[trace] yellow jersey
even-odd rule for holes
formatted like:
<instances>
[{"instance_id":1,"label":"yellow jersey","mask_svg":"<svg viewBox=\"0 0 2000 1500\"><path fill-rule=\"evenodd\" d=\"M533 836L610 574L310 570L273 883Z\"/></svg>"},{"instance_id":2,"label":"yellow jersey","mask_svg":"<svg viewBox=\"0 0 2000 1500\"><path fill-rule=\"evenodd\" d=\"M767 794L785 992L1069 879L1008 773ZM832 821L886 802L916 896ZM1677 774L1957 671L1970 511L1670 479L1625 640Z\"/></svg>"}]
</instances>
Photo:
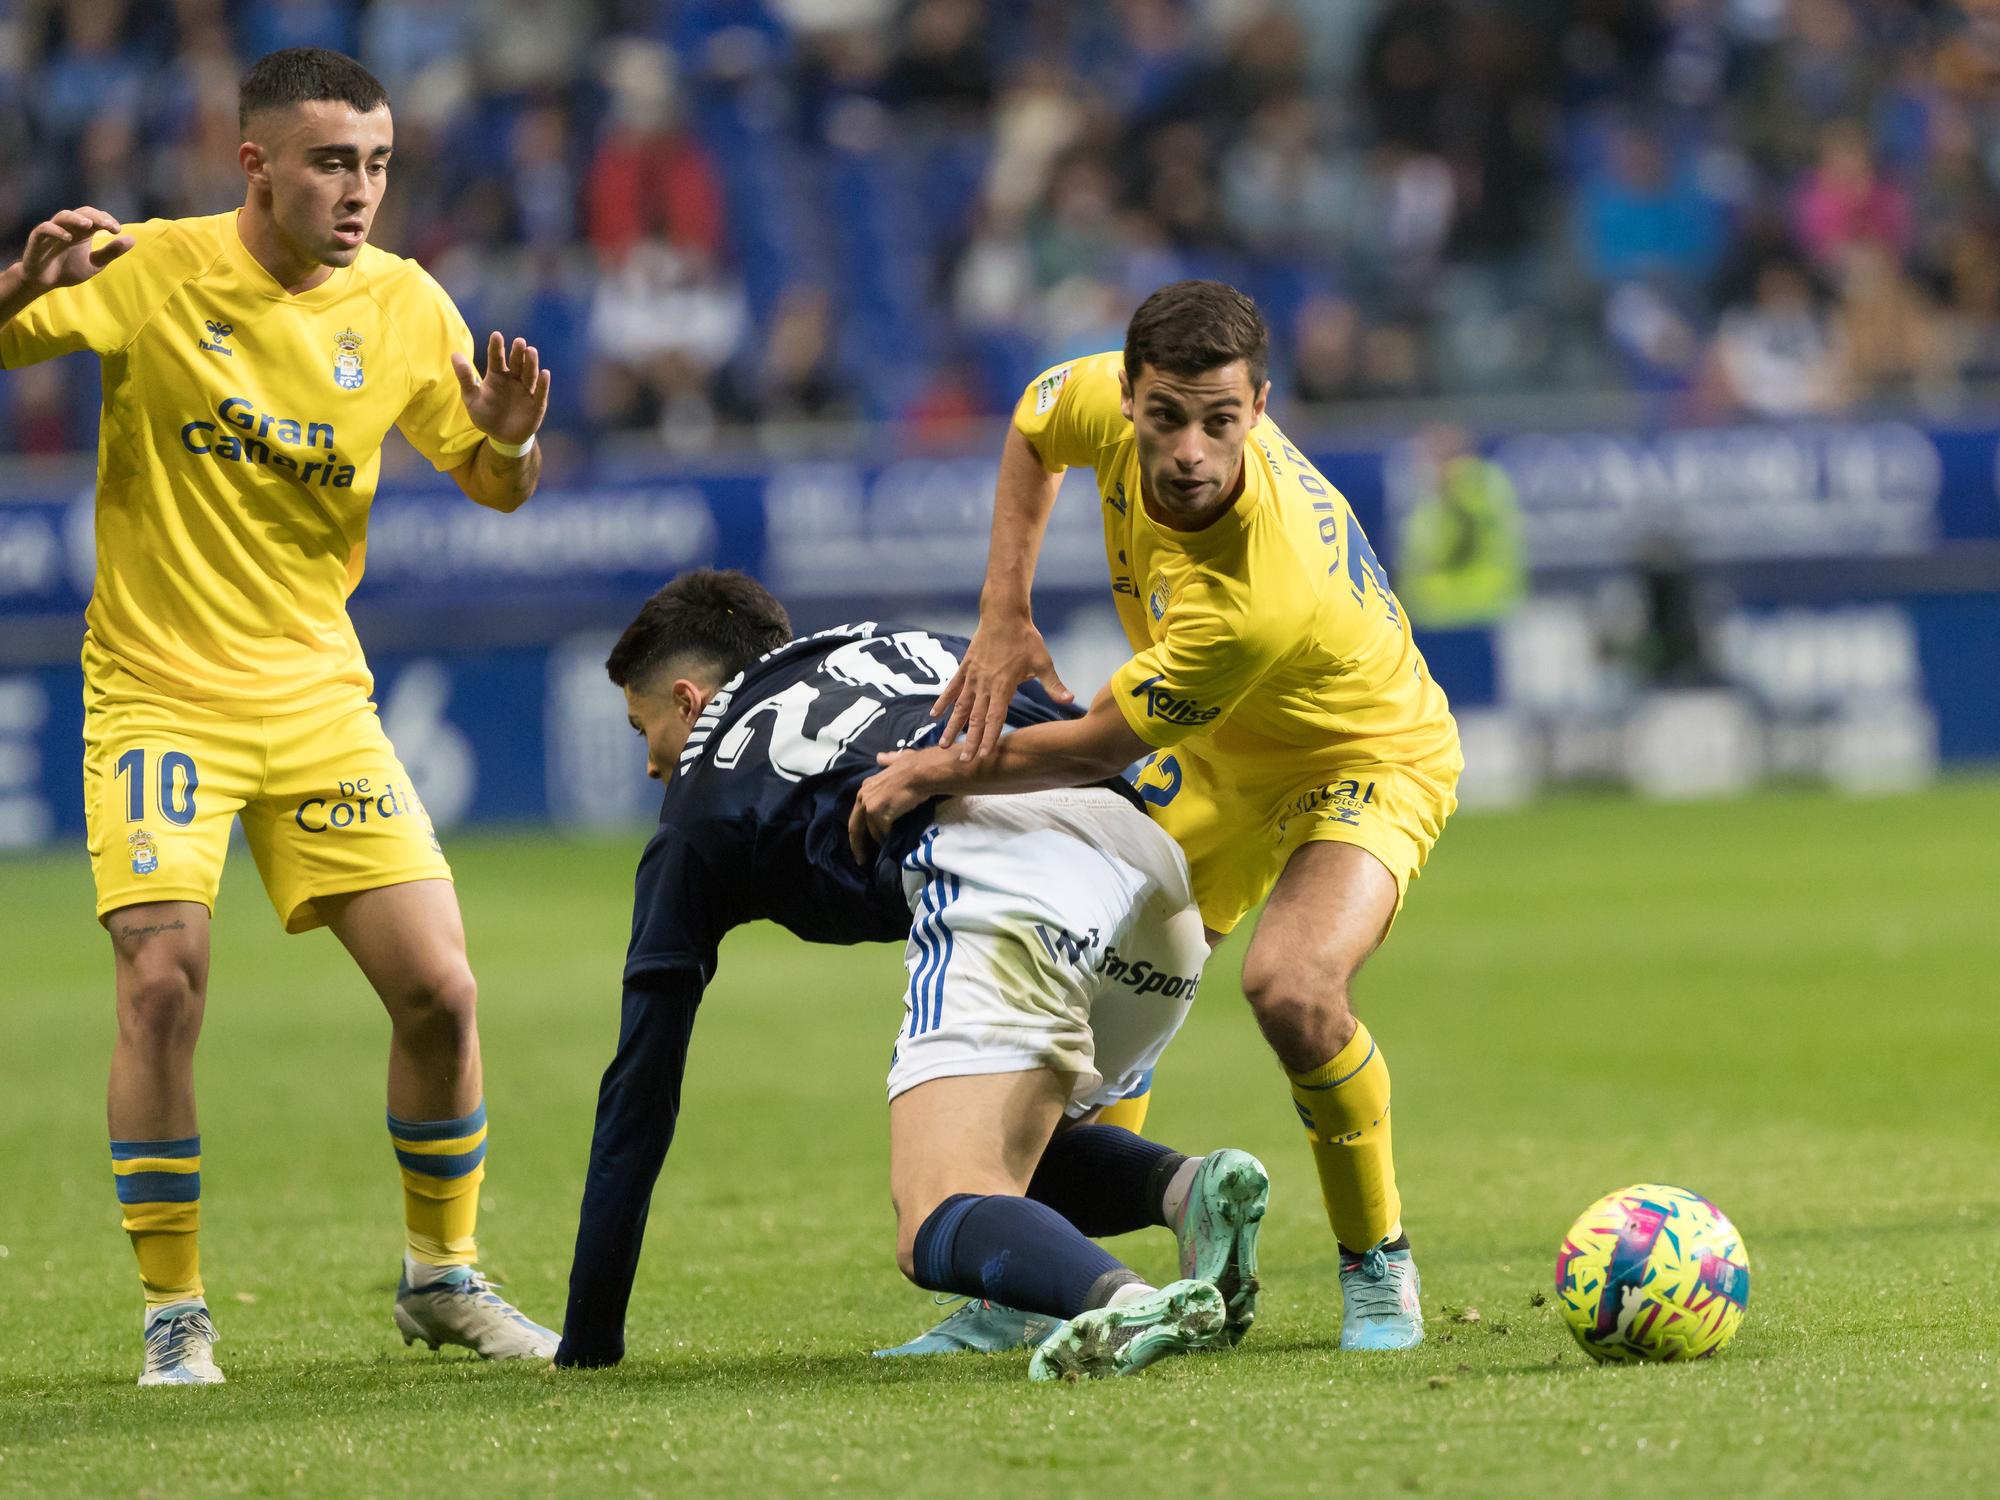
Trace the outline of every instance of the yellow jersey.
<instances>
[{"instance_id":1,"label":"yellow jersey","mask_svg":"<svg viewBox=\"0 0 2000 1500\"><path fill-rule=\"evenodd\" d=\"M1248 433L1241 496L1230 510L1199 532L1162 527L1146 513L1132 425L1121 410L1121 353L1111 351L1056 367L1028 386L1013 420L1051 472L1081 464L1093 467L1102 504L1106 551L1118 615L1136 655L1112 678L1112 695L1135 734L1157 750L1184 744L1213 762L1280 759L1304 780L1359 765L1425 766L1457 757L1457 733L1444 693L1430 676L1384 571L1346 501L1266 418Z\"/></svg>"},{"instance_id":2,"label":"yellow jersey","mask_svg":"<svg viewBox=\"0 0 2000 1500\"><path fill-rule=\"evenodd\" d=\"M96 500L96 584L86 617L84 670L100 693L136 690L235 715L287 713L370 692L372 682L345 606L362 573L368 512L378 478L382 440L394 424L440 472L460 466L482 439L465 409L449 356L473 353L469 330L442 288L415 263L370 246L311 291L289 295L243 246L233 213L126 226L135 246L83 284L46 293L0 331L0 365L10 368L85 349L100 356L103 391Z\"/></svg>"}]
</instances>

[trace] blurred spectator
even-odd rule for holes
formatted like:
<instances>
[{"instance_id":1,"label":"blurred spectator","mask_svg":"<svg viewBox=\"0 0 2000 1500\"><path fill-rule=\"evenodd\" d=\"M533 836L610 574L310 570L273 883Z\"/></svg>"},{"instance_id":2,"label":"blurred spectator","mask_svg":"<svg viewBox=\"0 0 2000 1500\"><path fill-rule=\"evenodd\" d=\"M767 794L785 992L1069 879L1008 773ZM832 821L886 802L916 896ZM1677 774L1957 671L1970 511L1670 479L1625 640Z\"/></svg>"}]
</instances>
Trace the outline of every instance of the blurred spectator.
<instances>
[{"instance_id":1,"label":"blurred spectator","mask_svg":"<svg viewBox=\"0 0 2000 1500\"><path fill-rule=\"evenodd\" d=\"M1422 154L1439 151L1443 143L1441 112L1452 80L1451 59L1460 12L1446 0L1388 0L1366 44L1363 77L1365 93L1378 140Z\"/></svg>"},{"instance_id":2,"label":"blurred spectator","mask_svg":"<svg viewBox=\"0 0 2000 1500\"><path fill-rule=\"evenodd\" d=\"M1363 327L1359 313L1352 303L1325 295L1308 300L1298 311L1291 339L1294 355L1291 378L1282 391L1286 400L1307 404L1329 404L1362 398L1371 393L1363 365Z\"/></svg>"},{"instance_id":3,"label":"blurred spectator","mask_svg":"<svg viewBox=\"0 0 2000 1500\"><path fill-rule=\"evenodd\" d=\"M785 423L850 419L860 414L850 383L840 376L832 350L830 309L826 291L817 287L792 287L780 298L761 352L754 361L725 372L719 388L718 410L723 420L740 424Z\"/></svg>"},{"instance_id":4,"label":"blurred spectator","mask_svg":"<svg viewBox=\"0 0 2000 1500\"><path fill-rule=\"evenodd\" d=\"M1402 524L1395 591L1408 609L1412 623L1435 628L1456 628L1495 623L1511 613L1526 593L1527 573L1522 517L1513 484L1499 465L1478 455L1464 432L1454 428L1434 428L1420 435L1413 444L1423 494Z\"/></svg>"},{"instance_id":5,"label":"blurred spectator","mask_svg":"<svg viewBox=\"0 0 2000 1500\"><path fill-rule=\"evenodd\" d=\"M910 9L901 42L884 83L884 99L892 105L979 122L994 99L993 67L980 0L918 0Z\"/></svg>"},{"instance_id":6,"label":"blurred spectator","mask_svg":"<svg viewBox=\"0 0 2000 1500\"><path fill-rule=\"evenodd\" d=\"M605 264L616 265L639 240L650 235L712 262L719 259L722 247L722 198L716 174L705 150L675 124L676 89L670 52L653 44L627 40L612 51L603 70L610 96L609 115L589 172L589 240Z\"/></svg>"},{"instance_id":7,"label":"blurred spectator","mask_svg":"<svg viewBox=\"0 0 2000 1500\"><path fill-rule=\"evenodd\" d=\"M1856 399L1914 398L1936 404L1950 397L1956 386L1956 356L1934 300L1907 275L1887 248L1879 244L1858 244L1847 251L1840 270L1836 337L1846 360L1846 390Z\"/></svg>"},{"instance_id":8,"label":"blurred spectator","mask_svg":"<svg viewBox=\"0 0 2000 1500\"><path fill-rule=\"evenodd\" d=\"M1908 252L1914 235L1908 195L1879 175L1866 131L1852 120L1829 125L1822 135L1818 166L1802 183L1795 202L1796 231L1800 246L1819 269L1832 270L1845 250L1857 244L1877 244L1898 255Z\"/></svg>"},{"instance_id":9,"label":"blurred spectator","mask_svg":"<svg viewBox=\"0 0 2000 1500\"><path fill-rule=\"evenodd\" d=\"M1722 317L1714 348L1714 371L1720 396L1729 404L1757 415L1794 416L1831 410L1843 395L1842 360L1832 324L1803 265L1777 256L1766 262L1756 274L1751 302L1728 309Z\"/></svg>"},{"instance_id":10,"label":"blurred spectator","mask_svg":"<svg viewBox=\"0 0 2000 1500\"><path fill-rule=\"evenodd\" d=\"M740 345L747 326L747 309L740 289L696 257L679 253L657 238L635 245L618 264L599 273L589 318L590 376L598 387L597 416L612 427L655 427L677 442L697 446L716 424L712 389L717 373Z\"/></svg>"},{"instance_id":11,"label":"blurred spectator","mask_svg":"<svg viewBox=\"0 0 2000 1500\"><path fill-rule=\"evenodd\" d=\"M128 217L218 212L241 200L233 83L259 49L305 42L355 49L393 91L399 149L376 240L432 265L490 321L566 354L557 422L581 433L653 429L695 447L732 422L911 414L942 431L967 408L997 415L1044 362L1116 343L1132 306L1161 280L1214 274L1264 302L1296 397L1311 403L1513 390L1683 393L1743 412L1832 411L1849 401L1933 402L2000 375L2000 26L1992 0L828 0L259 0L16 0L0 57L0 239L16 248L33 222L82 200ZM16 413L7 430L18 446L59 429Z\"/></svg>"},{"instance_id":12,"label":"blurred spectator","mask_svg":"<svg viewBox=\"0 0 2000 1500\"><path fill-rule=\"evenodd\" d=\"M1583 259L1593 278L1608 286L1643 277L1689 286L1710 277L1723 248L1725 227L1721 206L1709 197L1688 165L1673 163L1657 132L1634 123L1621 126L1615 133L1607 172L1586 182L1578 205Z\"/></svg>"}]
</instances>

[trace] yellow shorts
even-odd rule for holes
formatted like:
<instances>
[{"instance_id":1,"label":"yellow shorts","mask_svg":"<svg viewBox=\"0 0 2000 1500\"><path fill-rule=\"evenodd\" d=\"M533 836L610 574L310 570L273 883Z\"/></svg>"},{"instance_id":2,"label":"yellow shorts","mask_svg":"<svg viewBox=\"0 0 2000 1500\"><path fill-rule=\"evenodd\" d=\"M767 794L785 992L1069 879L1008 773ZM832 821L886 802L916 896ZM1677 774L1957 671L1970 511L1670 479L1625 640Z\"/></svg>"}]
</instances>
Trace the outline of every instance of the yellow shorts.
<instances>
[{"instance_id":1,"label":"yellow shorts","mask_svg":"<svg viewBox=\"0 0 2000 1500\"><path fill-rule=\"evenodd\" d=\"M1157 821L1174 837L1189 861L1194 892L1206 927L1227 933L1267 896L1294 851L1310 842L1354 844L1376 856L1398 882L1398 908L1457 803L1455 789L1462 764L1455 750L1417 766L1378 764L1302 771L1294 757L1210 759L1184 744L1148 757L1136 784Z\"/></svg>"},{"instance_id":2,"label":"yellow shorts","mask_svg":"<svg viewBox=\"0 0 2000 1500\"><path fill-rule=\"evenodd\" d=\"M122 690L114 694L86 684L84 780L88 840L100 917L120 907L161 900L191 900L214 908L232 823L239 814L264 886L288 933L325 925L315 899L421 879L451 878L431 823L371 704L359 697L321 708L270 717L232 717Z\"/></svg>"}]
</instances>

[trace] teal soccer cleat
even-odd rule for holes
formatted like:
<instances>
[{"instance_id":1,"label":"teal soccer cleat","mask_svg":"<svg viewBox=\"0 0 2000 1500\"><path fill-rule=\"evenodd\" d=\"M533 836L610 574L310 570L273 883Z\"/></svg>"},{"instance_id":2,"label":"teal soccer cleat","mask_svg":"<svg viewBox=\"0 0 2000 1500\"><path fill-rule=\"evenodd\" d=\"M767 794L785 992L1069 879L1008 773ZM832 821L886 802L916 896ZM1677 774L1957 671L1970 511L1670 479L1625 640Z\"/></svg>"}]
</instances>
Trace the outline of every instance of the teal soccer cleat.
<instances>
[{"instance_id":1,"label":"teal soccer cleat","mask_svg":"<svg viewBox=\"0 0 2000 1500\"><path fill-rule=\"evenodd\" d=\"M1269 1182L1267 1171L1257 1159L1241 1150L1225 1149L1205 1155L1198 1167L1178 1233L1181 1277L1213 1283L1224 1298L1227 1309L1223 1342L1229 1346L1238 1343L1253 1323L1259 1284L1256 1249L1260 1225L1268 1204Z\"/></svg>"},{"instance_id":2,"label":"teal soccer cleat","mask_svg":"<svg viewBox=\"0 0 2000 1500\"><path fill-rule=\"evenodd\" d=\"M392 1316L407 1345L421 1340L435 1350L447 1344L464 1346L489 1359L552 1359L560 1342L558 1334L533 1322L500 1296L492 1283L472 1267L455 1267L434 1281L413 1288L406 1275L400 1280Z\"/></svg>"},{"instance_id":3,"label":"teal soccer cleat","mask_svg":"<svg viewBox=\"0 0 2000 1500\"><path fill-rule=\"evenodd\" d=\"M211 1385L224 1383L226 1379L213 1360L212 1346L219 1339L204 1301L191 1300L148 1311L144 1325L145 1365L137 1383L141 1387Z\"/></svg>"},{"instance_id":4,"label":"teal soccer cleat","mask_svg":"<svg viewBox=\"0 0 2000 1500\"><path fill-rule=\"evenodd\" d=\"M1061 1325L1062 1320L1053 1316L1023 1312L979 1299L968 1300L927 1332L899 1346L872 1351L879 1358L971 1352L993 1353L1037 1346Z\"/></svg>"},{"instance_id":5,"label":"teal soccer cleat","mask_svg":"<svg viewBox=\"0 0 2000 1500\"><path fill-rule=\"evenodd\" d=\"M1136 1374L1164 1357L1217 1346L1224 1341L1227 1311L1222 1294L1209 1282L1183 1280L1119 1305L1094 1309L1064 1323L1036 1349L1030 1364L1030 1379L1041 1382Z\"/></svg>"},{"instance_id":6,"label":"teal soccer cleat","mask_svg":"<svg viewBox=\"0 0 2000 1500\"><path fill-rule=\"evenodd\" d=\"M1344 1304L1339 1347L1343 1350L1397 1350L1415 1347L1424 1340L1424 1323L1420 1304L1421 1282L1409 1248L1392 1250L1379 1246L1357 1256L1342 1250L1339 1276Z\"/></svg>"}]
</instances>

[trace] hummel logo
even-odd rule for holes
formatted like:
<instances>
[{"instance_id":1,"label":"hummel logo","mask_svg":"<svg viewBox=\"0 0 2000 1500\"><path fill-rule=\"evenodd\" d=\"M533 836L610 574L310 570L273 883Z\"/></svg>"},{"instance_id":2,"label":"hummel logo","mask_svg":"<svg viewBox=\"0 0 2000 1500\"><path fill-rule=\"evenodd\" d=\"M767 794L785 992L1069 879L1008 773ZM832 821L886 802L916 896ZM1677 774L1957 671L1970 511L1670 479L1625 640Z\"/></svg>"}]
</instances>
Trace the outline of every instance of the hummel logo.
<instances>
[{"instance_id":1,"label":"hummel logo","mask_svg":"<svg viewBox=\"0 0 2000 1500\"><path fill-rule=\"evenodd\" d=\"M204 322L210 338L199 341L198 347L203 350L233 357L235 351L224 343L233 333L233 325L226 322L210 319Z\"/></svg>"}]
</instances>

